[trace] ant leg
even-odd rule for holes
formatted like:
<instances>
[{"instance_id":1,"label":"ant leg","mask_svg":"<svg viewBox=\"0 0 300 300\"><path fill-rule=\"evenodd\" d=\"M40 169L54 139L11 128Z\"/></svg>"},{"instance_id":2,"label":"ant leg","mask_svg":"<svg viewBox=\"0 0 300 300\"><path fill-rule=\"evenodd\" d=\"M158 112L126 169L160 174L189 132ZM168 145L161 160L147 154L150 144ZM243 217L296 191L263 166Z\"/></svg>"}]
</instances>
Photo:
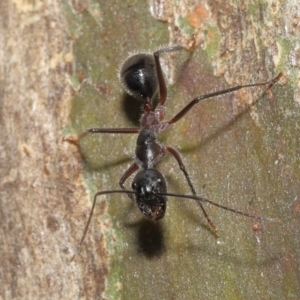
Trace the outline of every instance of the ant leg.
<instances>
[{"instance_id":1,"label":"ant leg","mask_svg":"<svg viewBox=\"0 0 300 300\"><path fill-rule=\"evenodd\" d=\"M166 147L166 149L177 161L180 168L184 174L189 186L191 191L194 196L197 196L196 193L195 189L192 183L180 156L179 154L174 148L170 147ZM217 229L216 227L209 217L200 201L197 201L197 202L202 210L204 215L207 220L209 224L213 229L216 234L217 234Z\"/></svg>"},{"instance_id":2,"label":"ant leg","mask_svg":"<svg viewBox=\"0 0 300 300\"><path fill-rule=\"evenodd\" d=\"M174 148L170 147L166 147L166 149L177 161L180 168L184 174L185 176L191 191L194 196L196 196L196 192L193 185L191 181L184 165L180 156L180 155Z\"/></svg>"},{"instance_id":3,"label":"ant leg","mask_svg":"<svg viewBox=\"0 0 300 300\"><path fill-rule=\"evenodd\" d=\"M96 202L98 196L106 194L119 193L126 193L130 199L134 200L133 194L132 191L126 191L125 186L124 188L124 183L128 177L134 173L138 168L138 165L134 162L124 174L121 178L119 182L120 186L122 189L122 191L119 190L103 191L98 192L95 194L92 206L88 220L86 224L83 232L82 237L75 253L71 259L72 262L76 256L80 251L82 245L86 236L89 227L93 214L95 208Z\"/></svg>"},{"instance_id":4,"label":"ant leg","mask_svg":"<svg viewBox=\"0 0 300 300\"><path fill-rule=\"evenodd\" d=\"M135 172L137 171L139 167L138 166L136 163L133 163L129 168L123 175L119 181L119 184L122 189L125 190L124 184L127 179ZM134 198L132 194L127 194L130 199L134 201Z\"/></svg>"},{"instance_id":5,"label":"ant leg","mask_svg":"<svg viewBox=\"0 0 300 300\"><path fill-rule=\"evenodd\" d=\"M98 133L119 134L132 134L139 133L140 129L141 128L91 128L81 134L80 133L79 139L83 138L84 137L88 134L91 133L91 134Z\"/></svg>"},{"instance_id":6,"label":"ant leg","mask_svg":"<svg viewBox=\"0 0 300 300\"><path fill-rule=\"evenodd\" d=\"M167 90L163 74L160 63L159 56L160 53L165 53L178 51L182 49L183 49L183 47L178 45L173 45L175 46L171 46L164 48L157 50L159 51L154 52L154 57L156 69L157 77L159 86L160 100L159 102L162 107L165 103L167 98Z\"/></svg>"},{"instance_id":7,"label":"ant leg","mask_svg":"<svg viewBox=\"0 0 300 300\"><path fill-rule=\"evenodd\" d=\"M132 134L139 133L140 129L141 128L92 128L82 133L77 137L76 138L72 137L64 137L63 140L64 141L68 142L77 146L79 146L79 141L87 135L91 133L91 134L98 133L102 133L121 134Z\"/></svg>"},{"instance_id":8,"label":"ant leg","mask_svg":"<svg viewBox=\"0 0 300 300\"><path fill-rule=\"evenodd\" d=\"M258 86L267 85L267 90L269 90L272 85L278 81L283 74L279 72L279 75L273 79L267 82L251 84L243 85L241 85L227 89L207 94L197 97L194 99L187 105L176 115L170 120L167 122L169 125L173 124L178 121L195 105L202 100L216 96L217 96L233 92L239 90L243 88L246 88Z\"/></svg>"}]
</instances>

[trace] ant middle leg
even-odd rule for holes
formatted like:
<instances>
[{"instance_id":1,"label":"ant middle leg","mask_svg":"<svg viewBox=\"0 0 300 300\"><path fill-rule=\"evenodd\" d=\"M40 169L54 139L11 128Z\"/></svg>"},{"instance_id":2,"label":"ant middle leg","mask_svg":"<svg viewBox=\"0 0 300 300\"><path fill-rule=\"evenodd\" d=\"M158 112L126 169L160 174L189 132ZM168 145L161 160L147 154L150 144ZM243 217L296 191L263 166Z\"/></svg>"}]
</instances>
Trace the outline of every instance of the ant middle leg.
<instances>
[{"instance_id":1,"label":"ant middle leg","mask_svg":"<svg viewBox=\"0 0 300 300\"><path fill-rule=\"evenodd\" d=\"M171 147L166 147L165 149L175 158L187 181L191 191L194 196L197 196L196 193L195 189L190 179L188 172L187 172L184 164L183 163L179 153L173 148ZM216 227L209 217L202 204L200 201L197 201L197 202L202 210L203 213L209 224L212 228L217 235L217 229Z\"/></svg>"},{"instance_id":2,"label":"ant middle leg","mask_svg":"<svg viewBox=\"0 0 300 300\"><path fill-rule=\"evenodd\" d=\"M140 129L141 128L91 128L82 133L79 136L75 137L65 137L64 136L63 141L68 142L75 145L75 146L79 147L80 140L89 134L101 133L116 134L135 134L139 133Z\"/></svg>"},{"instance_id":3,"label":"ant middle leg","mask_svg":"<svg viewBox=\"0 0 300 300\"><path fill-rule=\"evenodd\" d=\"M140 129L141 128L91 128L79 135L79 140L89 134L101 133L116 134L134 134L139 133Z\"/></svg>"}]
</instances>

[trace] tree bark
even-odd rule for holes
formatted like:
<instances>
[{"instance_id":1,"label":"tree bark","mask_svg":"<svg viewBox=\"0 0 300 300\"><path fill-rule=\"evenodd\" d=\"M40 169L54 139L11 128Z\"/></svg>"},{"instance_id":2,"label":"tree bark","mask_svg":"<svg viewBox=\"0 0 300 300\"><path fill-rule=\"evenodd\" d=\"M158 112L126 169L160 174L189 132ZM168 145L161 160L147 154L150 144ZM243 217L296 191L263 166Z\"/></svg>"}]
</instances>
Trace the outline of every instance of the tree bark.
<instances>
[{"instance_id":1,"label":"tree bark","mask_svg":"<svg viewBox=\"0 0 300 300\"><path fill-rule=\"evenodd\" d=\"M149 1L148 5L139 1L63 1L41 2L3 0L0 4L1 17L0 38L1 75L0 84L1 159L0 164L0 240L1 244L0 267L0 299L7 299L252 299L298 299L300 295L300 277L299 212L300 202L299 125L299 16L296 5L289 1L228 3L223 1ZM64 137L74 136L92 127L138 127L140 104L124 94L117 77L118 68L130 52L148 49L152 52L162 45L169 43L183 45L187 51L162 57L168 88L167 119L173 116L196 96L236 85L267 81L283 71L283 79L266 94L264 87L244 90L209 100L198 105L183 119L160 138L164 144L180 149L185 164L198 193L218 203L253 214L282 220L280 222L258 222L208 206L209 215L220 231L218 239L211 231L196 204L192 201L169 198L166 217L156 225L146 221L127 197L118 195L100 197L81 252L71 261L80 240L91 206L91 201L96 191L118 189L119 179L132 162L136 135L89 135L77 145L64 141ZM176 162L167 157L158 167L167 177L169 192L189 194L188 186Z\"/></svg>"}]
</instances>

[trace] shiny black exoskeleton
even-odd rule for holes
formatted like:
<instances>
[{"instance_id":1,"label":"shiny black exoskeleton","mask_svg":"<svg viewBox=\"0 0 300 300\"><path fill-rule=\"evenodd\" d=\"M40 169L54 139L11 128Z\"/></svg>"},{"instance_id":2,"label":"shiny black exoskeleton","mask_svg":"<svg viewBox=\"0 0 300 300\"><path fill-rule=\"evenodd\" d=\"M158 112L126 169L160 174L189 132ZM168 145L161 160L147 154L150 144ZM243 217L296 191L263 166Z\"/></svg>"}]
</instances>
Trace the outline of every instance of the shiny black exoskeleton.
<instances>
[{"instance_id":1,"label":"shiny black exoskeleton","mask_svg":"<svg viewBox=\"0 0 300 300\"><path fill-rule=\"evenodd\" d=\"M154 58L152 54L147 54L143 53L141 54L136 54L128 58L123 64L120 71L120 80L127 92L136 98L144 101L150 98L150 100L157 91L158 83Z\"/></svg>"},{"instance_id":2,"label":"shiny black exoskeleton","mask_svg":"<svg viewBox=\"0 0 300 300\"><path fill-rule=\"evenodd\" d=\"M166 182L164 177L158 170L154 169L146 169L141 171L137 174L133 180L132 185L132 189L137 193L134 194L134 198L139 208L144 215L150 219L157 220L163 218L165 214L167 197L164 195L157 195L157 193L163 194L167 193L167 189Z\"/></svg>"},{"instance_id":3,"label":"shiny black exoskeleton","mask_svg":"<svg viewBox=\"0 0 300 300\"><path fill-rule=\"evenodd\" d=\"M232 88L200 96L194 99L169 121L164 121L165 111L166 110L165 103L167 99L167 92L159 57L161 53L175 52L183 48L175 45L160 49L153 54L145 53L140 53L130 56L123 64L121 68L119 78L122 84L128 93L143 101L143 114L140 121L140 128L92 128L85 132L84 135L88 133L108 133L131 134L138 134L135 152L135 161L122 176L119 183L124 192L126 191L124 184L127 179L140 168L141 170L134 179L132 186L134 193L128 193L128 196L136 202L139 208L144 215L152 220L156 220L161 218L165 215L167 196L156 195L159 193L167 193L165 178L159 171L155 169L157 163L168 153L172 155L178 163L180 168L184 175L194 197L196 197L196 192L179 154L174 148L164 146L157 141L158 134L165 130L170 126L178 121L195 105L200 101L209 98L238 90L244 87L249 87L263 85L271 85L278 80L281 75L269 82L237 86ZM216 227L209 218L200 201L197 201L211 227L216 231ZM153 98L156 93L159 89L159 101L157 107L153 107Z\"/></svg>"},{"instance_id":4,"label":"shiny black exoskeleton","mask_svg":"<svg viewBox=\"0 0 300 300\"><path fill-rule=\"evenodd\" d=\"M215 226L208 216L201 202L207 202L218 207L228 210L241 215L260 220L266 220L266 218L254 216L213 202L207 199L197 196L196 192L178 152L173 148L162 145L157 140L159 133L165 130L170 126L178 121L195 105L200 101L216 96L236 91L245 87L249 87L266 85L269 89L282 76L281 72L276 78L268 82L236 86L232 88L203 95L195 98L186 105L181 111L168 121L164 121L166 107L167 91L159 58L160 54L177 51L183 48L180 46L171 46L160 49L153 54L141 53L130 56L124 63L121 68L119 77L122 84L128 93L143 101L143 114L140 121L140 128L92 128L83 133L80 138L90 133L125 134L138 134L135 152L135 159L133 163L122 176L119 182L122 190L110 190L97 192L94 197L93 205L78 248L79 251L87 232L92 217L96 202L98 196L106 194L126 193L131 199L135 201L143 215L152 220L157 220L164 217L166 209L167 196L177 197L196 200L203 212L208 222L215 232L218 232ZM168 153L174 157L183 173L191 191L192 195L184 195L168 193L165 178L156 168L157 163ZM140 169L133 180L131 186L133 190L129 190L124 187L124 183L129 177ZM156 93L159 89L159 101L157 107L153 107L153 98Z\"/></svg>"}]
</instances>

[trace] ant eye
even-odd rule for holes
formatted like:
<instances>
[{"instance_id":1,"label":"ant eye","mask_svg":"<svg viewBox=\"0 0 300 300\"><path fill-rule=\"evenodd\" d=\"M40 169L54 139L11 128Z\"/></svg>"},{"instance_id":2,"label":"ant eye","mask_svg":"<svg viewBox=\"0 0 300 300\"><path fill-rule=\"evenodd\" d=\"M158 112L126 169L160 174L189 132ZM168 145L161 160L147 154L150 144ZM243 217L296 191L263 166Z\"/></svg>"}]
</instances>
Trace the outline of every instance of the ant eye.
<instances>
[{"instance_id":1,"label":"ant eye","mask_svg":"<svg viewBox=\"0 0 300 300\"><path fill-rule=\"evenodd\" d=\"M122 190L114 190L100 191L95 194L92 208L77 251L73 257L78 253L87 233L96 203L97 197L107 194L119 194L124 193L132 200L136 202L142 213L151 220L158 220L164 217L166 206L167 196L196 200L209 224L217 235L217 230L214 224L210 219L201 202L207 202L224 209L252 218L262 220L266 220L265 218L257 217L213 202L207 199L197 196L195 189L193 185L179 153L174 148L161 145L157 140L157 135L181 119L199 102L206 99L230 93L245 88L263 86L267 86L267 91L278 81L283 74L281 73L272 80L265 82L241 85L199 96L190 101L187 105L172 118L167 121L163 120L167 95L167 90L159 58L160 54L178 51L183 48L178 45L174 45L159 49L152 55L143 53L134 55L128 58L121 67L119 78L128 93L137 98L146 102L142 106L143 114L140 124L140 128L91 128L79 136L79 139L90 133L121 134L138 134L135 153L135 161L124 173L119 182ZM190 189L191 195L173 194L167 192L167 184L163 175L155 168L158 162L164 157L166 153L171 154L178 164L183 174ZM141 170L133 179L131 186L134 191L127 190L124 185L126 180L140 168ZM160 93L157 106L152 105L151 101L159 87Z\"/></svg>"}]
</instances>

